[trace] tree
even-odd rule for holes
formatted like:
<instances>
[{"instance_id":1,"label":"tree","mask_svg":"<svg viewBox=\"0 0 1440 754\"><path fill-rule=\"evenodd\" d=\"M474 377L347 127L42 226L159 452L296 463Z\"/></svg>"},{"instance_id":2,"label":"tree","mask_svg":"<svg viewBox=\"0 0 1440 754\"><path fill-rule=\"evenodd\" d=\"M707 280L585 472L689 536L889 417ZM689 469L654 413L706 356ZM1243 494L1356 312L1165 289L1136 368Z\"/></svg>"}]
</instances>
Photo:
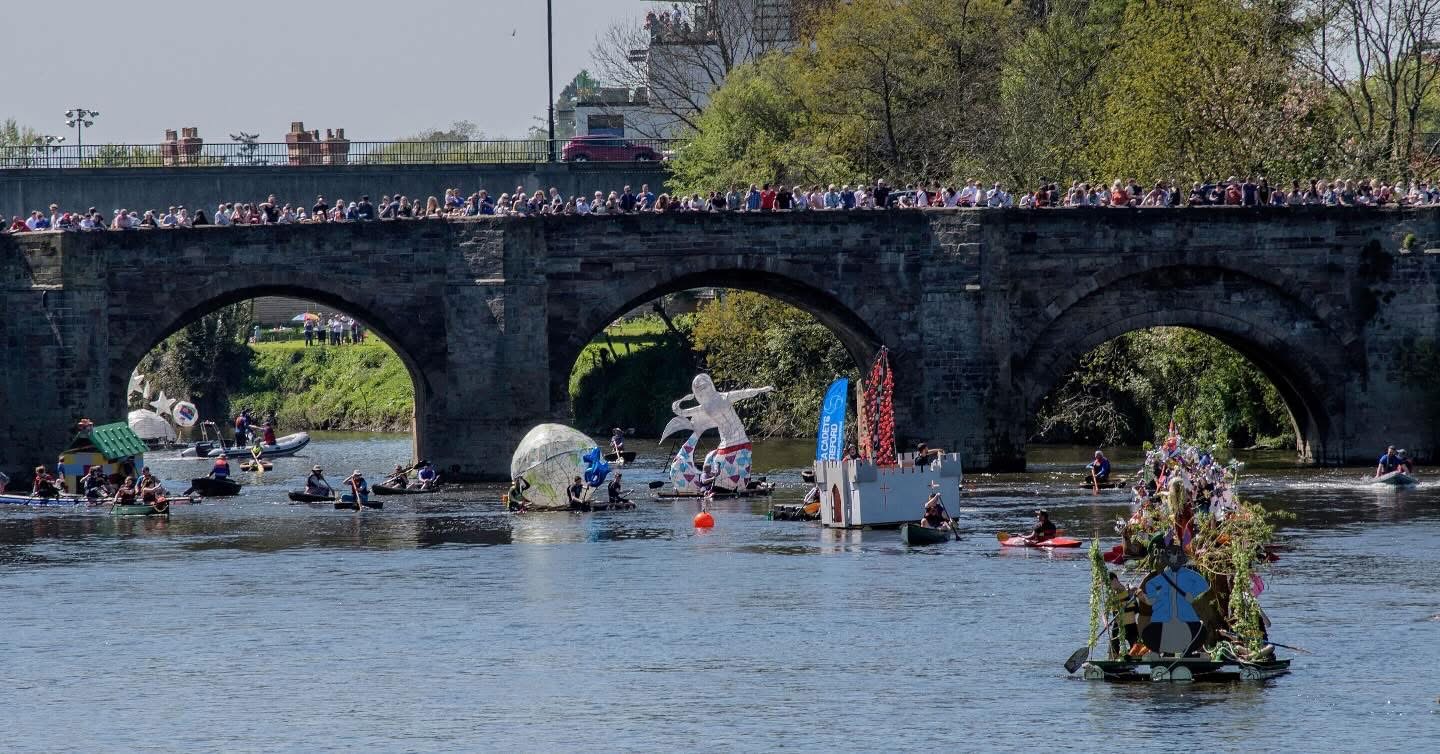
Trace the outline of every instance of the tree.
<instances>
[{"instance_id":1,"label":"tree","mask_svg":"<svg viewBox=\"0 0 1440 754\"><path fill-rule=\"evenodd\" d=\"M1424 125L1434 122L1436 109L1433 101L1440 70L1436 55L1436 39L1440 34L1440 0L1311 0L1307 17L1316 29L1301 61L1324 82L1338 104L1346 138L1338 145L1350 168L1409 176L1436 166L1436 144L1423 140Z\"/></svg>"},{"instance_id":2,"label":"tree","mask_svg":"<svg viewBox=\"0 0 1440 754\"><path fill-rule=\"evenodd\" d=\"M719 88L736 68L785 46L758 34L755 0L705 0L691 4L693 15L650 12L643 23L628 19L611 27L601 37L593 53L601 78L613 87L646 92L654 123L636 123L643 136L657 138L700 130L700 119L714 91Z\"/></svg>"}]
</instances>

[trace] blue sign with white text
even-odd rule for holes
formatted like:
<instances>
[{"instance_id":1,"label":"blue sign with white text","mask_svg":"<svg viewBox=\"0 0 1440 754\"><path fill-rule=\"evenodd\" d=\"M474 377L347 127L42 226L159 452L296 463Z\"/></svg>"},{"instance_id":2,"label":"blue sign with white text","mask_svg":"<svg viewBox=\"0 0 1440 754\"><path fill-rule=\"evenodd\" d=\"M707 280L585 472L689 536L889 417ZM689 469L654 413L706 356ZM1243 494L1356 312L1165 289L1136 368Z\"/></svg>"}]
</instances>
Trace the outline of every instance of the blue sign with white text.
<instances>
[{"instance_id":1,"label":"blue sign with white text","mask_svg":"<svg viewBox=\"0 0 1440 754\"><path fill-rule=\"evenodd\" d=\"M816 460L824 461L831 460L841 460L844 448L844 427L848 398L848 378L839 378L828 388L822 406L817 438Z\"/></svg>"}]
</instances>

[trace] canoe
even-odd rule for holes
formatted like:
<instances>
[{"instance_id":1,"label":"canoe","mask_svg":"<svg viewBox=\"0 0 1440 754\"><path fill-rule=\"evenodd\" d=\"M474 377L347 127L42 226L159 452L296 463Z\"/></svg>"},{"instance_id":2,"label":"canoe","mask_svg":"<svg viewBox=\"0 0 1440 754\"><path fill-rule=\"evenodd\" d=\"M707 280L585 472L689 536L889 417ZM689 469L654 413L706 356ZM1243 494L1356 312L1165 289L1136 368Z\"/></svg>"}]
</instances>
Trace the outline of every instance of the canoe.
<instances>
[{"instance_id":1,"label":"canoe","mask_svg":"<svg viewBox=\"0 0 1440 754\"><path fill-rule=\"evenodd\" d=\"M606 453L603 458L608 462L615 463L623 458L623 464L633 463L636 457L636 451L623 451L620 455L613 452Z\"/></svg>"},{"instance_id":2,"label":"canoe","mask_svg":"<svg viewBox=\"0 0 1440 754\"><path fill-rule=\"evenodd\" d=\"M301 503L326 503L335 501L336 498L332 495L328 496L320 495L313 495L302 492L288 492L289 501Z\"/></svg>"},{"instance_id":3,"label":"canoe","mask_svg":"<svg viewBox=\"0 0 1440 754\"><path fill-rule=\"evenodd\" d=\"M1051 539L1038 542L1032 542L1021 536L1013 536L999 543L1005 547L1027 547L1048 549L1053 548L1077 548L1081 546L1083 540L1062 536L1058 536Z\"/></svg>"},{"instance_id":4,"label":"canoe","mask_svg":"<svg viewBox=\"0 0 1440 754\"><path fill-rule=\"evenodd\" d=\"M0 505L37 506L49 506L64 507L84 505L88 502L83 496L69 495L64 495L57 497L38 497L26 495L0 493Z\"/></svg>"},{"instance_id":5,"label":"canoe","mask_svg":"<svg viewBox=\"0 0 1440 754\"><path fill-rule=\"evenodd\" d=\"M1397 470L1373 479L1372 484L1378 485L1397 486L1397 487L1414 485L1419 482L1413 477L1400 470Z\"/></svg>"},{"instance_id":6,"label":"canoe","mask_svg":"<svg viewBox=\"0 0 1440 754\"><path fill-rule=\"evenodd\" d=\"M242 484L230 479L216 479L204 477L192 479L190 488L186 490L185 495L197 493L204 497L221 497L234 496L240 493Z\"/></svg>"},{"instance_id":7,"label":"canoe","mask_svg":"<svg viewBox=\"0 0 1440 754\"><path fill-rule=\"evenodd\" d=\"M914 523L906 523L901 525L900 532L902 542L909 546L922 546L944 542L954 538L954 533L949 529L939 529L927 527Z\"/></svg>"},{"instance_id":8,"label":"canoe","mask_svg":"<svg viewBox=\"0 0 1440 754\"><path fill-rule=\"evenodd\" d=\"M279 457L292 455L307 446L311 439L308 433L300 432L278 438L274 445L260 445L262 457ZM187 448L181 452L181 457L189 458L206 457L214 458L224 453L236 455L243 455L249 452L249 448L212 448L205 454L200 454L195 447Z\"/></svg>"},{"instance_id":9,"label":"canoe","mask_svg":"<svg viewBox=\"0 0 1440 754\"><path fill-rule=\"evenodd\" d=\"M148 516L152 515L169 516L169 506L167 502L153 505L149 504L136 504L130 505L114 504L111 508L111 514L115 516Z\"/></svg>"},{"instance_id":10,"label":"canoe","mask_svg":"<svg viewBox=\"0 0 1440 754\"><path fill-rule=\"evenodd\" d=\"M434 493L439 491L439 486L423 489L414 486L403 488L382 485L375 485L371 487L371 491L378 495L385 496L424 494Z\"/></svg>"},{"instance_id":11,"label":"canoe","mask_svg":"<svg viewBox=\"0 0 1440 754\"><path fill-rule=\"evenodd\" d=\"M355 502L352 495L346 495L342 497L349 499L334 503L334 508L338 510L360 510L362 506L369 509L383 509L383 501L369 501L367 497L359 503Z\"/></svg>"}]
</instances>

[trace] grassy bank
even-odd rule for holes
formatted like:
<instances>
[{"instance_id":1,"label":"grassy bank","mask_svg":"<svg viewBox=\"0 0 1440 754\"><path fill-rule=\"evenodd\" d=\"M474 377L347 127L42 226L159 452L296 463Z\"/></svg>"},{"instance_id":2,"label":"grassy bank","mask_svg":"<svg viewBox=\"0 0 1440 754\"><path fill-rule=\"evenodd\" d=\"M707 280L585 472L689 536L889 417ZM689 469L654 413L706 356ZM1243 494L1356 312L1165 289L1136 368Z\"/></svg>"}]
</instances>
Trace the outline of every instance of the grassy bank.
<instances>
[{"instance_id":1,"label":"grassy bank","mask_svg":"<svg viewBox=\"0 0 1440 754\"><path fill-rule=\"evenodd\" d=\"M317 429L372 431L409 431L415 402L409 373L393 350L377 340L358 345L306 348L301 342L264 343L251 346L254 353L248 380L230 396L231 416L245 406L259 413L274 409L284 430Z\"/></svg>"}]
</instances>

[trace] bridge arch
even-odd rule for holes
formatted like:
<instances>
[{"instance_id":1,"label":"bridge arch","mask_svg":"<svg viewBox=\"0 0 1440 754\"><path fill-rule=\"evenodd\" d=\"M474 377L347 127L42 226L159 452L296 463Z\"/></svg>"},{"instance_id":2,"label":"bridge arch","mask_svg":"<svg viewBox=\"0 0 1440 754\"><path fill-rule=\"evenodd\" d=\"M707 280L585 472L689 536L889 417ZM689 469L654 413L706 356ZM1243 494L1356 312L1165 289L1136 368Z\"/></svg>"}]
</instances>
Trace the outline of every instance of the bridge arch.
<instances>
[{"instance_id":1,"label":"bridge arch","mask_svg":"<svg viewBox=\"0 0 1440 754\"><path fill-rule=\"evenodd\" d=\"M185 326L223 307L260 297L277 296L316 302L357 318L393 349L407 369L414 391L414 411L412 419L412 440L416 454L421 453L427 404L440 380L436 366L443 364L443 346L437 350L428 322L416 322L413 312L402 314L392 309L383 296L364 290L351 290L337 282L320 279L296 281L293 269L289 273L261 272L230 281L229 285L194 285L144 311L129 306L114 308L107 327L112 345L110 367L110 394L120 400L123 409L129 375L150 351Z\"/></svg>"},{"instance_id":2,"label":"bridge arch","mask_svg":"<svg viewBox=\"0 0 1440 754\"><path fill-rule=\"evenodd\" d=\"M1175 264L1095 277L1098 284L1062 295L1046 309L1048 316L1028 329L1035 334L1026 349L1013 353L1012 370L1027 417L1036 415L1045 396L1065 379L1085 354L1109 340L1134 330L1170 326L1191 328L1216 338L1249 360L1275 385L1290 413L1301 458L1318 463L1341 463L1345 456L1342 438L1345 408L1344 378L1355 366L1347 362L1344 332L1336 332L1334 316L1273 282L1230 268L1190 264Z\"/></svg>"},{"instance_id":3,"label":"bridge arch","mask_svg":"<svg viewBox=\"0 0 1440 754\"><path fill-rule=\"evenodd\" d=\"M799 271L778 271L737 266L682 265L663 275L630 276L600 295L581 302L558 302L552 292L550 330L551 399L568 406L567 382L571 368L587 344L620 316L662 296L696 288L720 288L750 291L771 296L809 314L836 334L859 369L863 368L887 342L881 330L870 323L880 316L863 305L853 306L838 295L804 279Z\"/></svg>"}]
</instances>

